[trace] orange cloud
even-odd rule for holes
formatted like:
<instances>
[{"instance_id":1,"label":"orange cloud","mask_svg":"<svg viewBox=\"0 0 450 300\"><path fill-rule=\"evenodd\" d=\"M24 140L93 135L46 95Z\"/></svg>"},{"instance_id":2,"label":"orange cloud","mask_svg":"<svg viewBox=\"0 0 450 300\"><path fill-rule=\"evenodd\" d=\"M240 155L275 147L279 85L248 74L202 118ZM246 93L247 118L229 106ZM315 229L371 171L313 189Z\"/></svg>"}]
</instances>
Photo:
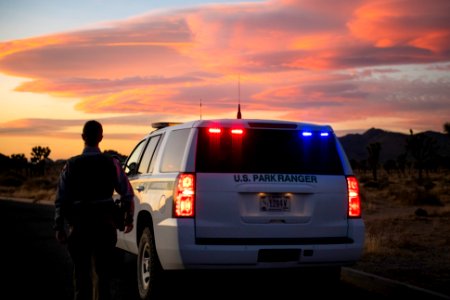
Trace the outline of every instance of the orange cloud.
<instances>
[{"instance_id":1,"label":"orange cloud","mask_svg":"<svg viewBox=\"0 0 450 300\"><path fill-rule=\"evenodd\" d=\"M71 36L57 35L50 36L46 36L42 37L32 38L21 40L11 41L0 43L0 58L13 54L18 52L31 50L37 48L66 43L76 42Z\"/></svg>"},{"instance_id":2,"label":"orange cloud","mask_svg":"<svg viewBox=\"0 0 450 300\"><path fill-rule=\"evenodd\" d=\"M148 112L152 112L157 113L165 110L164 107L165 102L176 94L176 91L166 88L147 88L145 89L127 90L111 94L86 97L76 105L77 109L88 112L104 112L106 107L108 112L133 112L137 113Z\"/></svg>"},{"instance_id":3,"label":"orange cloud","mask_svg":"<svg viewBox=\"0 0 450 300\"><path fill-rule=\"evenodd\" d=\"M188 75L190 76L174 77L167 78L165 77L129 77L118 79L100 79L78 78L49 79L35 80L22 83L14 90L18 91L40 93L47 93L55 96L66 97L89 96L99 94L110 94L116 92L131 90L134 90L138 88L145 88L149 86L185 84L192 84L201 80L202 79L195 75Z\"/></svg>"},{"instance_id":4,"label":"orange cloud","mask_svg":"<svg viewBox=\"0 0 450 300\"><path fill-rule=\"evenodd\" d=\"M348 22L348 26L352 34L359 39L373 43L376 47L411 46L427 49L434 52L443 53L449 51L450 23L448 13L450 10L450 2L446 0L437 0L425 2L421 0L393 0L391 1L370 1L355 9L353 18Z\"/></svg>"},{"instance_id":5,"label":"orange cloud","mask_svg":"<svg viewBox=\"0 0 450 300\"><path fill-rule=\"evenodd\" d=\"M345 120L349 118L365 120L374 116L396 116L409 120L418 120L417 113L429 110L428 105L441 108L438 119L429 118L430 125L445 122L449 115L448 68L443 67L450 59L448 0L438 0L427 2L416 0L361 0L341 1L338 8L333 0L275 0L261 3L214 5L147 14L98 28L88 29L23 40L0 43L0 72L31 79L17 87L15 91L52 94L57 96L79 98L76 109L87 113L142 113L168 115L197 116L199 100L203 102L205 115L218 115L236 111L238 74L242 79L242 100L248 116L253 111L266 111L288 117L315 120ZM415 65L418 69L404 71L402 65ZM417 83L424 74L430 75L428 81ZM426 64L437 66L432 71Z\"/></svg>"}]
</instances>

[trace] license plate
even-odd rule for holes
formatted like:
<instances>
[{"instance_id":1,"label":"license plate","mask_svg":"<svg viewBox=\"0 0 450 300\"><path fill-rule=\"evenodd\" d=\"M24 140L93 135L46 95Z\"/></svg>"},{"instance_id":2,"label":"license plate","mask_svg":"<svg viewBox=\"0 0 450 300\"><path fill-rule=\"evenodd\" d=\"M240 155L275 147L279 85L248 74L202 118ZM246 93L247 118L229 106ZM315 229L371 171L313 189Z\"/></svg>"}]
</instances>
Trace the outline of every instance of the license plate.
<instances>
[{"instance_id":1,"label":"license plate","mask_svg":"<svg viewBox=\"0 0 450 300\"><path fill-rule=\"evenodd\" d=\"M290 209L290 198L281 194L267 194L265 195L260 196L260 210L263 211L289 211Z\"/></svg>"}]
</instances>

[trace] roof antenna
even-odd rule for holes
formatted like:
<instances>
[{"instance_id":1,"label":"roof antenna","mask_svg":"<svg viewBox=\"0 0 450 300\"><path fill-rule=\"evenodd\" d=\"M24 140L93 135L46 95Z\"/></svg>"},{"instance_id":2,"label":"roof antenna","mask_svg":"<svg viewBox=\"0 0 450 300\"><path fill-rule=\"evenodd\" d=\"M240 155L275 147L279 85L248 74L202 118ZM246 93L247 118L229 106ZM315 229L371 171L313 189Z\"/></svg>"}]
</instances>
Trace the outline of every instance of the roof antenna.
<instances>
[{"instance_id":1,"label":"roof antenna","mask_svg":"<svg viewBox=\"0 0 450 300\"><path fill-rule=\"evenodd\" d=\"M239 74L238 87L238 106L237 119L242 119L240 104L240 76Z\"/></svg>"},{"instance_id":2,"label":"roof antenna","mask_svg":"<svg viewBox=\"0 0 450 300\"><path fill-rule=\"evenodd\" d=\"M200 108L200 120L202 120L202 100L200 97L200 104L199 102Z\"/></svg>"}]
</instances>

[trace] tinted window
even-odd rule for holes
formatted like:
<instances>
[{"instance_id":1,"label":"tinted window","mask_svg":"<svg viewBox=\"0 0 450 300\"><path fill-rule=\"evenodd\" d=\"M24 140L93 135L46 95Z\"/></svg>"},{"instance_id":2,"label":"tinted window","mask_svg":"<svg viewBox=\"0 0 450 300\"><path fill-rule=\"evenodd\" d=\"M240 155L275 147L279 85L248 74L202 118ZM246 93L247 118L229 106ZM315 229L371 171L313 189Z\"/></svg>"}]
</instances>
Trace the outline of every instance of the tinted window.
<instances>
[{"instance_id":1,"label":"tinted window","mask_svg":"<svg viewBox=\"0 0 450 300\"><path fill-rule=\"evenodd\" d=\"M139 174L144 173L148 173L152 171L150 167L151 166L154 159L154 153L160 139L160 135L156 136L154 136L150 138L150 139L140 162L138 172Z\"/></svg>"},{"instance_id":2,"label":"tinted window","mask_svg":"<svg viewBox=\"0 0 450 300\"><path fill-rule=\"evenodd\" d=\"M142 140L134 149L128 158L124 169L127 175L133 175L137 173L138 163L141 153L143 149L146 144L147 140Z\"/></svg>"},{"instance_id":3,"label":"tinted window","mask_svg":"<svg viewBox=\"0 0 450 300\"><path fill-rule=\"evenodd\" d=\"M161 167L161 172L177 172L181 170L181 164L186 146L186 145L190 130L188 129L184 129L180 130L175 130L170 133L167 143L164 150L164 154L162 158Z\"/></svg>"},{"instance_id":4,"label":"tinted window","mask_svg":"<svg viewBox=\"0 0 450 300\"><path fill-rule=\"evenodd\" d=\"M218 134L209 133L206 128L201 128L199 133L196 167L197 172L210 172L219 173L223 172L244 173L295 173L318 174L343 174L342 165L336 147L334 135L324 136L316 135L303 137L299 130L277 130L245 129L244 135L232 135L227 129Z\"/></svg>"}]
</instances>

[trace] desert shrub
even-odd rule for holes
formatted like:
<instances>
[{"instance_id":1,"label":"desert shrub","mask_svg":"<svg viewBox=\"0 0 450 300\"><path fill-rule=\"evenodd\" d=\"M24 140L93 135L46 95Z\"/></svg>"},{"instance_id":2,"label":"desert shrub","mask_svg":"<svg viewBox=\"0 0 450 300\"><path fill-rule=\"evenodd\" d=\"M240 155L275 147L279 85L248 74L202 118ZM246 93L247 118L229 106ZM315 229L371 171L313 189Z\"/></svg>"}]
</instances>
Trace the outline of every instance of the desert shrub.
<instances>
[{"instance_id":1,"label":"desert shrub","mask_svg":"<svg viewBox=\"0 0 450 300\"><path fill-rule=\"evenodd\" d=\"M393 196L394 199L401 203L406 204L407 204L408 201L407 200L411 195L411 188L406 185L402 185L398 186L393 186L389 189L389 193Z\"/></svg>"},{"instance_id":2,"label":"desert shrub","mask_svg":"<svg viewBox=\"0 0 450 300\"><path fill-rule=\"evenodd\" d=\"M371 180L364 183L363 186L367 188L370 188L382 190L386 188L390 185L390 182L388 180L382 179L380 179L376 181Z\"/></svg>"},{"instance_id":3,"label":"desert shrub","mask_svg":"<svg viewBox=\"0 0 450 300\"><path fill-rule=\"evenodd\" d=\"M41 189L31 188L24 186L19 187L21 188L17 188L11 193L10 197L29 199L36 201L47 200L54 200L56 190L55 188L51 189Z\"/></svg>"},{"instance_id":4,"label":"desert shrub","mask_svg":"<svg viewBox=\"0 0 450 300\"><path fill-rule=\"evenodd\" d=\"M442 176L443 178L439 181L438 179L437 182L436 187L433 189L440 195L446 195L446 196L450 195L450 179L447 175L447 177Z\"/></svg>"},{"instance_id":5,"label":"desert shrub","mask_svg":"<svg viewBox=\"0 0 450 300\"><path fill-rule=\"evenodd\" d=\"M393 255L398 249L397 243L398 241L398 237L395 232L389 231L379 228L378 229L372 228L372 230L369 229L369 232L366 233L365 240L365 245L364 250L365 254L374 254Z\"/></svg>"},{"instance_id":6,"label":"desert shrub","mask_svg":"<svg viewBox=\"0 0 450 300\"><path fill-rule=\"evenodd\" d=\"M23 175L15 173L9 173L0 177L0 186L9 187L18 187L22 185L25 181L26 179Z\"/></svg>"},{"instance_id":7,"label":"desert shrub","mask_svg":"<svg viewBox=\"0 0 450 300\"><path fill-rule=\"evenodd\" d=\"M43 190L55 188L56 187L56 183L53 179L49 178L37 177L38 178L33 178L29 179L26 183L26 187L27 187L34 190L39 190L43 189Z\"/></svg>"},{"instance_id":8,"label":"desert shrub","mask_svg":"<svg viewBox=\"0 0 450 300\"><path fill-rule=\"evenodd\" d=\"M38 190L34 195L34 199L37 201L54 201L55 197L55 191L53 190Z\"/></svg>"},{"instance_id":9,"label":"desert shrub","mask_svg":"<svg viewBox=\"0 0 450 300\"><path fill-rule=\"evenodd\" d=\"M406 188L404 187L399 189L399 190L395 192L396 198L400 203L407 205L423 205L438 206L442 206L443 204L439 197L436 193L419 187L411 188Z\"/></svg>"},{"instance_id":10,"label":"desert shrub","mask_svg":"<svg viewBox=\"0 0 450 300\"><path fill-rule=\"evenodd\" d=\"M16 188L17 187L6 186L0 185L0 195L7 196L11 195L14 191Z\"/></svg>"},{"instance_id":11,"label":"desert shrub","mask_svg":"<svg viewBox=\"0 0 450 300\"><path fill-rule=\"evenodd\" d=\"M428 247L425 245L423 245L418 241L413 240L409 239L400 239L398 243L397 247L404 250L412 252L417 251L426 251Z\"/></svg>"},{"instance_id":12,"label":"desert shrub","mask_svg":"<svg viewBox=\"0 0 450 300\"><path fill-rule=\"evenodd\" d=\"M443 204L440 198L441 193L440 188L438 191L437 186L434 182L430 180L427 182L424 181L420 182L414 179L406 179L398 184L390 185L388 189L389 195L394 199L401 204L406 205L413 205L411 206L419 205L442 206Z\"/></svg>"},{"instance_id":13,"label":"desert shrub","mask_svg":"<svg viewBox=\"0 0 450 300\"><path fill-rule=\"evenodd\" d=\"M433 189L436 185L433 181L433 180L429 178L425 178L421 180L417 179L416 181L417 185L421 186L422 187L426 190L429 191Z\"/></svg>"},{"instance_id":14,"label":"desert shrub","mask_svg":"<svg viewBox=\"0 0 450 300\"><path fill-rule=\"evenodd\" d=\"M360 184L364 185L366 183L370 181L372 181L372 176L363 174L361 172L357 174L357 178Z\"/></svg>"},{"instance_id":15,"label":"desert shrub","mask_svg":"<svg viewBox=\"0 0 450 300\"><path fill-rule=\"evenodd\" d=\"M370 180L371 181L364 182L363 185L365 188L370 188L379 189L380 187L380 183L376 181Z\"/></svg>"},{"instance_id":16,"label":"desert shrub","mask_svg":"<svg viewBox=\"0 0 450 300\"><path fill-rule=\"evenodd\" d=\"M45 200L53 200L56 192L56 185L57 183L56 176L35 177L29 176L28 177L18 174L14 174L13 173L0 177L0 195L9 197L18 198L31 199L36 201Z\"/></svg>"},{"instance_id":17,"label":"desert shrub","mask_svg":"<svg viewBox=\"0 0 450 300\"><path fill-rule=\"evenodd\" d=\"M424 205L439 206L443 206L443 204L438 196L433 192L429 190L420 188L416 188L414 192L409 200L411 205Z\"/></svg>"},{"instance_id":18,"label":"desert shrub","mask_svg":"<svg viewBox=\"0 0 450 300\"><path fill-rule=\"evenodd\" d=\"M369 254L382 253L383 240L381 236L377 234L367 234L365 238L365 246L364 250L366 254Z\"/></svg>"}]
</instances>

